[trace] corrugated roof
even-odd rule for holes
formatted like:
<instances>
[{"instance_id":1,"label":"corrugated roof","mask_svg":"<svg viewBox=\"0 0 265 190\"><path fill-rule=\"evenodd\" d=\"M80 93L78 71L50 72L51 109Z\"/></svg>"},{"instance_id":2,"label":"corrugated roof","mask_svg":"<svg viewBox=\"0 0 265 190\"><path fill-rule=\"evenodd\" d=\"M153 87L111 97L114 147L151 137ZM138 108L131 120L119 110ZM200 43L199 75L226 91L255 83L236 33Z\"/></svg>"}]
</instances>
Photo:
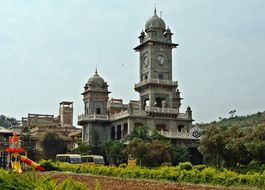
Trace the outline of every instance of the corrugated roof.
<instances>
[{"instance_id":1,"label":"corrugated roof","mask_svg":"<svg viewBox=\"0 0 265 190\"><path fill-rule=\"evenodd\" d=\"M0 133L11 133L12 134L14 132L10 130L0 126Z\"/></svg>"}]
</instances>

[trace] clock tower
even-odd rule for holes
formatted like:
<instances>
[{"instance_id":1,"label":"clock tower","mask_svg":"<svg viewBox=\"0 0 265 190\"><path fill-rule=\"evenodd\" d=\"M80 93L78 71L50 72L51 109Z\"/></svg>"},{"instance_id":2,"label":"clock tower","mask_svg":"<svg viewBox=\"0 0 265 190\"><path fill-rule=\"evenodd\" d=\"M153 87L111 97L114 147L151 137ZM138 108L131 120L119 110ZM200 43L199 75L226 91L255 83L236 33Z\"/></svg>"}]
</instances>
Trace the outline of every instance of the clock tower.
<instances>
[{"instance_id":1,"label":"clock tower","mask_svg":"<svg viewBox=\"0 0 265 190\"><path fill-rule=\"evenodd\" d=\"M162 18L158 17L156 13L156 8L152 17L148 19L145 25L145 30L141 32L139 37L140 43L137 47L134 48L135 51L139 52L139 83L135 84L135 90L139 92L140 98L140 109L145 111L149 109L156 108L164 108L175 109L177 113L179 111L180 103L181 97L180 99L178 88L177 81L172 81L172 49L177 47L179 45L172 42L172 34L169 28L166 29L166 25Z\"/></svg>"}]
</instances>

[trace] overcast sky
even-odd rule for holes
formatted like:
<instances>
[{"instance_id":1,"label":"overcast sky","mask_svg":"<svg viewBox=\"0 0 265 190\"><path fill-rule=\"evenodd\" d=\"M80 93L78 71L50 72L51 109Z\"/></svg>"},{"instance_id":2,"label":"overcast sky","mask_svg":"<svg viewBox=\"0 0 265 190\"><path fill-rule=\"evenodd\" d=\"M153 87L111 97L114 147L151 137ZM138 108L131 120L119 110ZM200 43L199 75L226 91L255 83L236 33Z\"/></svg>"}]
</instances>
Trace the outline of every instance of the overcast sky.
<instances>
[{"instance_id":1,"label":"overcast sky","mask_svg":"<svg viewBox=\"0 0 265 190\"><path fill-rule=\"evenodd\" d=\"M155 2L158 12L162 11L162 17L173 33L173 42L180 44L173 52L173 80L177 80L183 98L181 111L185 111L187 106L191 106L196 124L216 120L220 117L229 117L228 111L236 109L236 115L245 115L265 110L265 0L259 0L133 0L104 0L95 1L83 0L0 0L0 113L19 119L29 113L38 113L58 115L58 108L59 102L66 100L74 102L74 120L76 125L78 115L83 114L83 103L81 94L85 83L94 73L97 65L99 74L108 84L111 92L110 97L124 99L124 103L128 103L129 99L138 100L138 93L134 91L134 84L139 82L138 54L132 50L138 45L138 37L148 18L152 16Z\"/></svg>"}]
</instances>

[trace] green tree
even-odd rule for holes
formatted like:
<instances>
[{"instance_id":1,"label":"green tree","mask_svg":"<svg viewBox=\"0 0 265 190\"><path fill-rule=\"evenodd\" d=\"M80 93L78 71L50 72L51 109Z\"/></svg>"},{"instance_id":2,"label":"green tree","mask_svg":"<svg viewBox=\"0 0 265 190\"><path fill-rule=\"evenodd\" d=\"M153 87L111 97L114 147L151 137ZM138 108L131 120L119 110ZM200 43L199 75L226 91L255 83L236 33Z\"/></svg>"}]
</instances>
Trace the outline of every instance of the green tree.
<instances>
[{"instance_id":1,"label":"green tree","mask_svg":"<svg viewBox=\"0 0 265 190\"><path fill-rule=\"evenodd\" d=\"M200 144L199 149L209 160L211 162L215 165L219 167L221 166L223 151L224 153L225 144L224 137L224 133L223 133L225 129L212 125L213 126L208 126L204 131L200 141Z\"/></svg>"},{"instance_id":2,"label":"green tree","mask_svg":"<svg viewBox=\"0 0 265 190\"><path fill-rule=\"evenodd\" d=\"M5 128L9 128L15 125L18 125L19 123L19 121L14 118L5 116L6 115L0 115L0 126L4 127Z\"/></svg>"},{"instance_id":3,"label":"green tree","mask_svg":"<svg viewBox=\"0 0 265 190\"><path fill-rule=\"evenodd\" d=\"M106 143L105 144L105 150L108 163L113 164L115 164L117 166L122 163L126 162L127 158L127 156L125 150L125 145L119 141L115 140L116 141L110 141Z\"/></svg>"},{"instance_id":4,"label":"green tree","mask_svg":"<svg viewBox=\"0 0 265 190\"><path fill-rule=\"evenodd\" d=\"M43 152L45 159L50 159L55 160L55 158L56 154L65 153L67 152L67 146L64 140L57 135L58 134L48 132L48 133L45 134L43 140L41 141L41 145L43 149Z\"/></svg>"},{"instance_id":5,"label":"green tree","mask_svg":"<svg viewBox=\"0 0 265 190\"><path fill-rule=\"evenodd\" d=\"M157 140L153 140L153 141L147 143L146 146L147 150L148 150L145 155L146 159L144 163L148 166L160 166L162 163L167 162L171 162L171 157L169 149L170 149L171 144L161 141Z\"/></svg>"},{"instance_id":6,"label":"green tree","mask_svg":"<svg viewBox=\"0 0 265 190\"><path fill-rule=\"evenodd\" d=\"M131 155L137 159L138 163L139 164L145 166L158 166L165 162L171 162L171 157L170 150L172 145L170 143L162 141L157 140L147 141L142 140L144 139L137 138L135 137L128 145L126 149L127 155Z\"/></svg>"},{"instance_id":7,"label":"green tree","mask_svg":"<svg viewBox=\"0 0 265 190\"><path fill-rule=\"evenodd\" d=\"M135 137L134 139L130 141L126 148L126 151L128 155L132 155L135 159L136 158L140 165L144 165L148 164L146 162L147 160L146 155L148 151L148 148L145 141L142 139Z\"/></svg>"},{"instance_id":8,"label":"green tree","mask_svg":"<svg viewBox=\"0 0 265 190\"><path fill-rule=\"evenodd\" d=\"M189 152L187 148L184 144L179 144L181 145L178 145L174 148L175 152L176 153L171 155L175 156L172 158L173 165L177 164L177 163L189 161L190 156Z\"/></svg>"},{"instance_id":9,"label":"green tree","mask_svg":"<svg viewBox=\"0 0 265 190\"><path fill-rule=\"evenodd\" d=\"M139 138L144 140L146 141L151 140L150 136L148 131L149 131L148 127L146 126L142 126L144 127L137 127L133 129L132 133L128 136L129 140L131 140L135 138Z\"/></svg>"},{"instance_id":10,"label":"green tree","mask_svg":"<svg viewBox=\"0 0 265 190\"><path fill-rule=\"evenodd\" d=\"M27 157L33 160L35 160L36 151L35 146L32 140L31 134L30 133L30 129L27 127L22 127L22 132L20 138L21 142L22 140L22 145L21 145L25 150L27 154Z\"/></svg>"},{"instance_id":11,"label":"green tree","mask_svg":"<svg viewBox=\"0 0 265 190\"><path fill-rule=\"evenodd\" d=\"M245 139L245 141L244 145L245 145L247 150L251 155L252 159L256 160L263 164L265 164L265 125L259 125L261 126L256 126L258 127L251 128L251 132L249 132Z\"/></svg>"},{"instance_id":12,"label":"green tree","mask_svg":"<svg viewBox=\"0 0 265 190\"><path fill-rule=\"evenodd\" d=\"M100 141L98 133L94 130L92 131L93 135L92 133L92 138L88 148L88 152L89 154L102 155L104 154L104 147L102 143Z\"/></svg>"},{"instance_id":13,"label":"green tree","mask_svg":"<svg viewBox=\"0 0 265 190\"><path fill-rule=\"evenodd\" d=\"M250 161L249 154L244 144L246 136L247 136L249 130L245 129L243 129L237 126L227 128L224 132L223 130L224 136L223 134L225 145L225 146L224 150L222 154L224 162L224 164L228 167L235 167L237 163L244 164Z\"/></svg>"},{"instance_id":14,"label":"green tree","mask_svg":"<svg viewBox=\"0 0 265 190\"><path fill-rule=\"evenodd\" d=\"M73 149L72 152L72 153L81 154L79 155L84 155L89 154L89 145L87 143L81 142L83 143L79 143L77 148Z\"/></svg>"}]
</instances>

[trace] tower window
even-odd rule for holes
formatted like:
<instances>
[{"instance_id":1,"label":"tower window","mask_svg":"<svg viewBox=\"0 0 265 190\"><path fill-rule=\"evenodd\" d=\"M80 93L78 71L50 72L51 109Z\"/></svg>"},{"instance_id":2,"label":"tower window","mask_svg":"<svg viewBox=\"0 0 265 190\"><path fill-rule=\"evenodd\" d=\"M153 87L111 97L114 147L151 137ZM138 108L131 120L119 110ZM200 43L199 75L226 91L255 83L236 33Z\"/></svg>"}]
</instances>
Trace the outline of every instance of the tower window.
<instances>
[{"instance_id":1,"label":"tower window","mask_svg":"<svg viewBox=\"0 0 265 190\"><path fill-rule=\"evenodd\" d=\"M159 74L158 77L159 79L163 79L163 74Z\"/></svg>"},{"instance_id":2,"label":"tower window","mask_svg":"<svg viewBox=\"0 0 265 190\"><path fill-rule=\"evenodd\" d=\"M184 125L179 125L177 126L178 128L178 132L182 132L182 131L184 127Z\"/></svg>"},{"instance_id":3,"label":"tower window","mask_svg":"<svg viewBox=\"0 0 265 190\"><path fill-rule=\"evenodd\" d=\"M96 109L96 114L101 114L101 109L99 108Z\"/></svg>"},{"instance_id":4,"label":"tower window","mask_svg":"<svg viewBox=\"0 0 265 190\"><path fill-rule=\"evenodd\" d=\"M145 80L149 78L147 77L149 76L145 75Z\"/></svg>"}]
</instances>

